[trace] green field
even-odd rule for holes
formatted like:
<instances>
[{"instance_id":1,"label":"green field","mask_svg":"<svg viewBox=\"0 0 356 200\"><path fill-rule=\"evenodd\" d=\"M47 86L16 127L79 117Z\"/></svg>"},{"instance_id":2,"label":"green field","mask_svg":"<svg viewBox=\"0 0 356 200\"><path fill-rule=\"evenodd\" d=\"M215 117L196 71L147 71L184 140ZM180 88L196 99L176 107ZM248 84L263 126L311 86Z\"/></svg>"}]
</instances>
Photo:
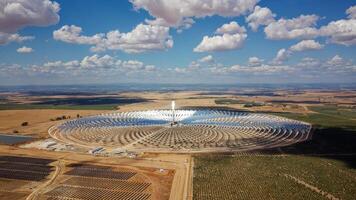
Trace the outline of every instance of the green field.
<instances>
[{"instance_id":1,"label":"green field","mask_svg":"<svg viewBox=\"0 0 356 200\"><path fill-rule=\"evenodd\" d=\"M217 99L216 98L215 103L219 105L223 104L221 105L236 104L243 104L248 102L236 99L222 98L221 99Z\"/></svg>"},{"instance_id":2,"label":"green field","mask_svg":"<svg viewBox=\"0 0 356 200\"><path fill-rule=\"evenodd\" d=\"M219 98L221 99L216 99L215 102L217 105L222 105L239 104L243 104L245 108L246 107L250 107L261 106L263 105L263 103L253 102L249 102L241 100L235 99L223 98Z\"/></svg>"},{"instance_id":3,"label":"green field","mask_svg":"<svg viewBox=\"0 0 356 200\"><path fill-rule=\"evenodd\" d=\"M118 106L120 106L135 103L147 102L147 99L137 98L113 97L93 97L89 96L87 97L83 97L79 98L75 97L59 98L34 98L37 102L29 103L24 104L15 102L7 101L3 101L0 105L0 110L4 110L27 109L56 109L79 110L116 110Z\"/></svg>"},{"instance_id":4,"label":"green field","mask_svg":"<svg viewBox=\"0 0 356 200\"><path fill-rule=\"evenodd\" d=\"M343 199L354 199L356 192L356 170L350 167L342 161L337 159L294 155L284 156L240 156L227 156L218 155L214 156L201 156L195 158L194 181L194 200L242 199L326 199L323 195L288 177L291 176L335 197ZM348 159L356 159L356 156L349 156Z\"/></svg>"},{"instance_id":5,"label":"green field","mask_svg":"<svg viewBox=\"0 0 356 200\"><path fill-rule=\"evenodd\" d=\"M356 189L356 111L348 108L332 106L315 106L309 108L316 113L306 115L287 113L288 114L274 113L278 115L311 123L314 127L312 139L304 142L285 147L264 151L258 152L258 155L250 154L195 156L194 182L194 199L198 200L233 199L326 199L325 195L331 195L334 197L342 199L355 199Z\"/></svg>"},{"instance_id":6,"label":"green field","mask_svg":"<svg viewBox=\"0 0 356 200\"><path fill-rule=\"evenodd\" d=\"M304 121L312 124L319 127L326 128L332 128L330 127L339 128L343 128L356 129L356 109L347 108L343 107L331 106L313 106L308 108L316 113L306 114L308 115L289 113L278 113L277 115L283 116L289 118Z\"/></svg>"},{"instance_id":7,"label":"green field","mask_svg":"<svg viewBox=\"0 0 356 200\"><path fill-rule=\"evenodd\" d=\"M117 109L118 104L113 104L93 105L58 105L40 104L42 105L34 104L0 104L0 110L14 110L33 109L55 109L74 110L113 110Z\"/></svg>"}]
</instances>

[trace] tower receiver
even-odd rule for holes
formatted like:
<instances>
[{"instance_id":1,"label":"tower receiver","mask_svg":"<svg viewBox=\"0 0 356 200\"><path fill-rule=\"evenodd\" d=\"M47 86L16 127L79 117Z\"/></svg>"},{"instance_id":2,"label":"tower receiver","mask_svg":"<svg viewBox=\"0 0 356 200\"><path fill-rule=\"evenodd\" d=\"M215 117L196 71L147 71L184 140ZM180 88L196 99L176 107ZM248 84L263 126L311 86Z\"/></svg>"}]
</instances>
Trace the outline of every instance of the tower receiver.
<instances>
[{"instance_id":1,"label":"tower receiver","mask_svg":"<svg viewBox=\"0 0 356 200\"><path fill-rule=\"evenodd\" d=\"M171 104L172 115L172 119L171 126L174 126L178 124L176 121L175 116L175 101L172 101Z\"/></svg>"}]
</instances>

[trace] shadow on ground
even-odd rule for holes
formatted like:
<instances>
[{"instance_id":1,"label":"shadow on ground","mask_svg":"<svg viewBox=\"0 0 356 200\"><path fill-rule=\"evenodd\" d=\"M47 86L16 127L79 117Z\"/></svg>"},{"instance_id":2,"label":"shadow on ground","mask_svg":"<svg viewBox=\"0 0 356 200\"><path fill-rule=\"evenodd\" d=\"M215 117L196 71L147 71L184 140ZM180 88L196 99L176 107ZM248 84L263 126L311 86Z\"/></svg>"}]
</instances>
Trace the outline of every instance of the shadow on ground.
<instances>
[{"instance_id":1,"label":"shadow on ground","mask_svg":"<svg viewBox=\"0 0 356 200\"><path fill-rule=\"evenodd\" d=\"M351 168L356 168L356 131L352 129L342 128L315 128L311 139L306 141L283 147L259 151L261 153L265 153L267 154L271 153L276 154L280 153L298 155L315 156L332 159L340 160L344 162Z\"/></svg>"},{"instance_id":2,"label":"shadow on ground","mask_svg":"<svg viewBox=\"0 0 356 200\"><path fill-rule=\"evenodd\" d=\"M91 98L74 98L54 99L41 99L41 102L34 104L41 105L95 105L116 104L128 104L146 102L149 100L138 98L123 98L119 97L115 98L116 97L111 98L105 97L95 97Z\"/></svg>"}]
</instances>

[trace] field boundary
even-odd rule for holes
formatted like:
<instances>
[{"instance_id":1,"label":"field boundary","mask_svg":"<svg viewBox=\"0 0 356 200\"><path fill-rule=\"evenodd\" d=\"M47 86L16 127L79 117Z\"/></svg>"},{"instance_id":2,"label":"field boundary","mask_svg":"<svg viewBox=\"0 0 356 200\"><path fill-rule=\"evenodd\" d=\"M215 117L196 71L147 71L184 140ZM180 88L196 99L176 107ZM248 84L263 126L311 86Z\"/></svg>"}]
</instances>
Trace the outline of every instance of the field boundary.
<instances>
[{"instance_id":1,"label":"field boundary","mask_svg":"<svg viewBox=\"0 0 356 200\"><path fill-rule=\"evenodd\" d=\"M331 194L320 189L315 186L309 184L302 180L298 179L298 178L293 176L289 174L284 174L282 175L289 179L290 179L303 186L311 190L312 191L317 193L327 198L327 199L334 200L338 200L340 199L336 197Z\"/></svg>"}]
</instances>

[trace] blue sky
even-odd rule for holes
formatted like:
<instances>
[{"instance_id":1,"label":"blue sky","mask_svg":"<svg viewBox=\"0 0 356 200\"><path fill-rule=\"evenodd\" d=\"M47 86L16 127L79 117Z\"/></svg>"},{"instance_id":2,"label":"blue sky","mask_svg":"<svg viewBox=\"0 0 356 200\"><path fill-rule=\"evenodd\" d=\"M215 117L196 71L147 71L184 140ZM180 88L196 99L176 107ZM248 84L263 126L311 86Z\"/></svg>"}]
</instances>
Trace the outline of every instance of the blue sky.
<instances>
[{"instance_id":1,"label":"blue sky","mask_svg":"<svg viewBox=\"0 0 356 200\"><path fill-rule=\"evenodd\" d=\"M356 71L356 2L349 0L297 0L278 0L268 1L248 0L244 1L234 0L198 0L194 1L182 0L124 0L120 1L108 0L104 1L96 0L34 0L28 3L18 0L4 0L0 5L0 85L30 84L121 83L131 82L166 83L240 83L339 82L354 82Z\"/></svg>"}]
</instances>

